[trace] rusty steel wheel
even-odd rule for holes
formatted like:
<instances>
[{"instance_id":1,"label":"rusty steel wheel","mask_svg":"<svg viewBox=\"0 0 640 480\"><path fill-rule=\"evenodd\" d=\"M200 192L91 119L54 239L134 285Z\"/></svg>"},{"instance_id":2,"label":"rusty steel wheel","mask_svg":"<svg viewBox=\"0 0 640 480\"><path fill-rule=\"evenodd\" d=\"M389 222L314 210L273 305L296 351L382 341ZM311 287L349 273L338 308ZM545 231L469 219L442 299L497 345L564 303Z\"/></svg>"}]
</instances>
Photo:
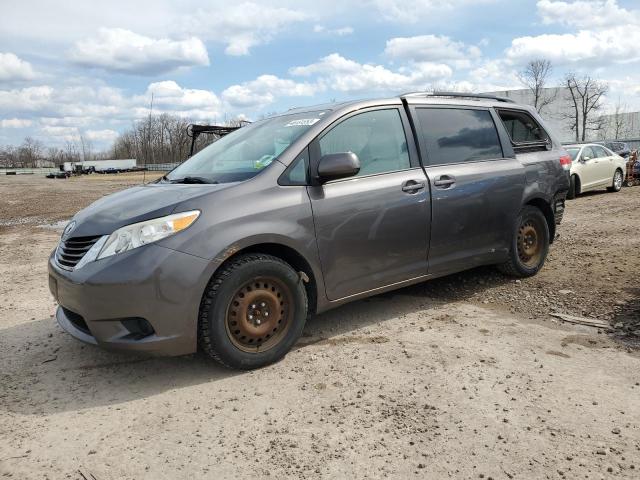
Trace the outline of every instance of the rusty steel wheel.
<instances>
[{"instance_id":1,"label":"rusty steel wheel","mask_svg":"<svg viewBox=\"0 0 640 480\"><path fill-rule=\"evenodd\" d=\"M227 309L226 322L226 330L232 343L240 350L250 353L264 352L277 345L286 334L292 322L292 295L290 289L281 281L272 277L259 277L247 283L236 291Z\"/></svg>"},{"instance_id":2,"label":"rusty steel wheel","mask_svg":"<svg viewBox=\"0 0 640 480\"><path fill-rule=\"evenodd\" d=\"M279 360L293 347L302 334L308 312L307 291L300 274L290 264L275 256L256 252L238 255L221 266L208 283L201 301L198 326L198 339L200 347L209 356L228 367L246 370L263 367Z\"/></svg>"},{"instance_id":3,"label":"rusty steel wheel","mask_svg":"<svg viewBox=\"0 0 640 480\"><path fill-rule=\"evenodd\" d=\"M531 205L525 205L514 222L512 242L507 261L498 265L499 270L508 275L523 278L535 275L544 265L549 248L550 240L549 222L540 209Z\"/></svg>"},{"instance_id":4,"label":"rusty steel wheel","mask_svg":"<svg viewBox=\"0 0 640 480\"><path fill-rule=\"evenodd\" d=\"M529 268L533 268L537 267L541 260L543 252L543 244L540 240L541 236L536 227L535 222L529 220L522 223L518 229L517 244L518 256L523 265Z\"/></svg>"}]
</instances>

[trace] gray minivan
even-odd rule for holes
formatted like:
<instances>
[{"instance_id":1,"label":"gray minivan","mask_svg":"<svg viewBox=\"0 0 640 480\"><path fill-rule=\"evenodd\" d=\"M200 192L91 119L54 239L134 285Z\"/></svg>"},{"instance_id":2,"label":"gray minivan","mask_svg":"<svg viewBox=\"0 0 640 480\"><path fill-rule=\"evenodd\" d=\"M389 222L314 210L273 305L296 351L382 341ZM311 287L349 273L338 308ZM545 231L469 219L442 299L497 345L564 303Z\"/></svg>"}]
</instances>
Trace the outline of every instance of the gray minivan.
<instances>
[{"instance_id":1,"label":"gray minivan","mask_svg":"<svg viewBox=\"0 0 640 480\"><path fill-rule=\"evenodd\" d=\"M368 296L482 265L495 264L508 274L524 277L536 274L542 267L564 210L571 160L534 110L499 97L451 93L415 93L389 99L347 102L294 110L245 126L210 145L155 182L106 196L74 216L49 260L49 286L58 303L57 320L61 327L79 340L102 346L174 355L193 353L199 348L228 367L246 369L259 367L281 359L299 339L308 316Z\"/></svg>"}]
</instances>

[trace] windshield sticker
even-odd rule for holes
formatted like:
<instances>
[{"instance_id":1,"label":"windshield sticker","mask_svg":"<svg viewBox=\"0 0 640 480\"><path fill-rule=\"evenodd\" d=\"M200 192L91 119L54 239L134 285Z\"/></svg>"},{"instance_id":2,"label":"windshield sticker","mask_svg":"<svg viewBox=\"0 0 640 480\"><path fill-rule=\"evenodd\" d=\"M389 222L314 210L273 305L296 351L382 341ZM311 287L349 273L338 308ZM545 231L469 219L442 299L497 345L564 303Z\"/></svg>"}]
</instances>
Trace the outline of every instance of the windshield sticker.
<instances>
[{"instance_id":1,"label":"windshield sticker","mask_svg":"<svg viewBox=\"0 0 640 480\"><path fill-rule=\"evenodd\" d=\"M285 127L306 126L311 126L318 122L321 119L317 118L311 118L307 119L303 119L293 120L286 124Z\"/></svg>"},{"instance_id":2,"label":"windshield sticker","mask_svg":"<svg viewBox=\"0 0 640 480\"><path fill-rule=\"evenodd\" d=\"M274 156L270 155L265 155L258 160L254 161L254 169L260 170L271 164L274 158Z\"/></svg>"}]
</instances>

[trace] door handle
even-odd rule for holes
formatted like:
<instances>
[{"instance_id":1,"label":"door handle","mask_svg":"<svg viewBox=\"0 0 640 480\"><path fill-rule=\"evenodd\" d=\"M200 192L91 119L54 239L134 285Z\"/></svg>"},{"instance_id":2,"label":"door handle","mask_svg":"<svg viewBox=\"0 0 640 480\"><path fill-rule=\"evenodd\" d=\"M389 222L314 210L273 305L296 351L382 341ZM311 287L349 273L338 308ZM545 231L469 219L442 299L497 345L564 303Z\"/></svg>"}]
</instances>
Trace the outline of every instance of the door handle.
<instances>
[{"instance_id":1,"label":"door handle","mask_svg":"<svg viewBox=\"0 0 640 480\"><path fill-rule=\"evenodd\" d=\"M447 188L454 184L455 184L455 178L452 176L447 175L443 175L439 177L437 177L434 181L434 186L443 188Z\"/></svg>"},{"instance_id":2,"label":"door handle","mask_svg":"<svg viewBox=\"0 0 640 480\"><path fill-rule=\"evenodd\" d=\"M402 191L408 193L412 193L410 194L416 193L421 190L425 188L425 183L424 181L412 180L408 180L402 184Z\"/></svg>"}]
</instances>

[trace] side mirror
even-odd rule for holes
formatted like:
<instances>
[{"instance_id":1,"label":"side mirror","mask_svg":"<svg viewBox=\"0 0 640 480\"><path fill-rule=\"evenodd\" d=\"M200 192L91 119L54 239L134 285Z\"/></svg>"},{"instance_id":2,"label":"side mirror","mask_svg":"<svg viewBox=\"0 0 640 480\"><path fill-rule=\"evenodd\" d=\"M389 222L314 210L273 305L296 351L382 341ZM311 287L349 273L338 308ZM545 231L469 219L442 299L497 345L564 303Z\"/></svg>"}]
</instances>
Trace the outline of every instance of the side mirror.
<instances>
[{"instance_id":1,"label":"side mirror","mask_svg":"<svg viewBox=\"0 0 640 480\"><path fill-rule=\"evenodd\" d=\"M318 166L318 176L321 183L325 183L329 181L343 178L347 178L356 175L360 169L360 162L356 154L351 152L347 152L343 153L337 153L324 155L320 160Z\"/></svg>"},{"instance_id":2,"label":"side mirror","mask_svg":"<svg viewBox=\"0 0 640 480\"><path fill-rule=\"evenodd\" d=\"M591 157L587 156L583 156L581 159L581 160L583 163L591 159Z\"/></svg>"}]
</instances>

